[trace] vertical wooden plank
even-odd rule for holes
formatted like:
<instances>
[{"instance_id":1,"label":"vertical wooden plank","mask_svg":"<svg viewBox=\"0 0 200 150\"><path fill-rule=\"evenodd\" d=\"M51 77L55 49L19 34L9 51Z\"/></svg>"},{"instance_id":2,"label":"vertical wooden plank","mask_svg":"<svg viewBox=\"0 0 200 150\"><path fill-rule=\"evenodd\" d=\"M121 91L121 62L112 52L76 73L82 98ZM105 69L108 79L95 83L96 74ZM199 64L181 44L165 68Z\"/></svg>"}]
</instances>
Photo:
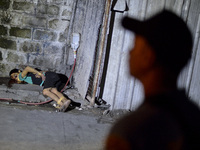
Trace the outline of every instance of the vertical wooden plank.
<instances>
[{"instance_id":1,"label":"vertical wooden plank","mask_svg":"<svg viewBox=\"0 0 200 150\"><path fill-rule=\"evenodd\" d=\"M189 26L193 36L194 39L196 34L195 31L196 33L196 28L197 24L200 11L200 4L199 0L191 0L191 3L189 7L190 7L189 9L189 13L187 18L187 22Z\"/></svg>"},{"instance_id":2,"label":"vertical wooden plank","mask_svg":"<svg viewBox=\"0 0 200 150\"><path fill-rule=\"evenodd\" d=\"M129 8L129 12L128 10L127 15L131 17L136 18L143 20L145 16L146 12L146 9L148 0L129 0L128 6Z\"/></svg>"},{"instance_id":3,"label":"vertical wooden plank","mask_svg":"<svg viewBox=\"0 0 200 150\"><path fill-rule=\"evenodd\" d=\"M130 109L130 105L132 100L132 95L134 88L134 78L131 77L129 71L129 51L133 46L133 33L130 33L132 32L126 30L122 49L120 57L121 57L118 79L116 91L115 96L115 103L114 108L119 109L124 109L122 108L129 109Z\"/></svg>"},{"instance_id":4,"label":"vertical wooden plank","mask_svg":"<svg viewBox=\"0 0 200 150\"><path fill-rule=\"evenodd\" d=\"M123 108L130 109L134 109L141 103L141 99L144 98L141 84L139 82L135 82L135 79L130 79L129 75L128 62L127 63L128 57L128 53L127 49L128 49L127 45L129 45L133 43L133 39L129 38L133 35L130 35L127 31L125 32L116 31L120 29L118 23L119 25L119 20L121 20L121 15L120 17L118 13L116 16L114 32L119 36L113 36L111 50L115 49L115 57L116 63L114 60L111 55L110 58L110 62L109 67L115 70L109 71L107 72L111 72L109 78L109 73L107 74L106 81L106 87L108 90L107 85L111 85L109 79L113 81L113 86L108 89L111 89L108 94L106 90L105 88L104 94L104 99L110 99L111 101L112 108L117 109L125 109ZM148 17L159 10L160 9L164 8L165 1L164 0L160 1L149 1L145 0L143 1L139 0L135 0L133 1L129 1L129 8L128 15L142 20L145 16L144 15L146 11L146 7L148 9L147 13L146 13ZM117 47L113 49L113 43ZM114 71L116 77L112 76ZM119 38L122 37L125 36L124 39ZM116 51L119 52L116 56ZM120 40L124 40L123 42ZM116 61L116 57L117 55L117 59Z\"/></svg>"},{"instance_id":5,"label":"vertical wooden plank","mask_svg":"<svg viewBox=\"0 0 200 150\"><path fill-rule=\"evenodd\" d=\"M191 3L191 0L185 0L183 4L183 6L182 10L183 8L182 13L182 18L187 22L189 11Z\"/></svg>"},{"instance_id":6,"label":"vertical wooden plank","mask_svg":"<svg viewBox=\"0 0 200 150\"><path fill-rule=\"evenodd\" d=\"M133 85L133 91L129 91L132 92L131 103L130 108L128 109L132 110L136 110L143 101L144 97L143 85L136 79L133 77L134 80ZM144 20L145 19L146 11L148 4L148 0L138 1L134 1L134 2L130 0L130 6L138 8L135 10L137 10L135 13L135 11L130 14L138 16L138 19Z\"/></svg>"},{"instance_id":7,"label":"vertical wooden plank","mask_svg":"<svg viewBox=\"0 0 200 150\"><path fill-rule=\"evenodd\" d=\"M194 43L192 53L192 57L190 62L188 66L187 75L187 80L183 80L186 78L181 79L182 87L186 87L187 91L192 91L190 90L192 82L191 81L193 77L193 71L195 67L194 67L196 56L196 54L198 50L198 43L199 39L198 30L199 26L198 19L200 11L199 8L200 8L200 4L198 0L187 0L187 3L185 3L189 6L185 6L186 11L188 8L188 15L183 17L187 18L186 19L188 25L192 33ZM190 96L192 97L193 94L189 93ZM188 82L183 82L186 81Z\"/></svg>"},{"instance_id":8,"label":"vertical wooden plank","mask_svg":"<svg viewBox=\"0 0 200 150\"><path fill-rule=\"evenodd\" d=\"M143 1L143 3L141 7L143 9L139 11L141 15L140 17L142 20L146 20L145 19L150 17L154 14L161 10L165 7L165 0L147 0ZM142 102L143 102L144 98L144 90L142 85L140 81L136 80L135 79L134 86L134 87L132 99L131 110L133 110L137 109Z\"/></svg>"},{"instance_id":9,"label":"vertical wooden plank","mask_svg":"<svg viewBox=\"0 0 200 150\"><path fill-rule=\"evenodd\" d=\"M193 38L194 40L194 44L193 48L192 57L190 62L188 66L189 66L188 73L188 78L185 86L187 87L188 93L191 98L195 102L200 106L200 101L199 96L200 86L199 75L200 65L199 67L200 55L199 53L200 49L199 42L200 38L199 40L200 33L199 35L200 29L200 4L198 0L188 0L187 4L188 3L190 2L190 5L185 9L189 9L189 12L187 17L186 15L186 19L192 33ZM183 82L184 84L184 81Z\"/></svg>"},{"instance_id":10,"label":"vertical wooden plank","mask_svg":"<svg viewBox=\"0 0 200 150\"><path fill-rule=\"evenodd\" d=\"M169 10L171 10L176 13L176 14L180 16L182 11L182 8L184 0L166 0L165 4L165 8Z\"/></svg>"},{"instance_id":11,"label":"vertical wooden plank","mask_svg":"<svg viewBox=\"0 0 200 150\"><path fill-rule=\"evenodd\" d=\"M190 2L190 0L166 0L165 7L165 8L170 10L177 14L178 16L182 17L185 22L187 22L187 18L189 10ZM186 86L188 78L188 73L189 65L187 65L187 66L183 68L182 72L180 74L178 79L177 84L179 88L186 88Z\"/></svg>"},{"instance_id":12,"label":"vertical wooden plank","mask_svg":"<svg viewBox=\"0 0 200 150\"><path fill-rule=\"evenodd\" d=\"M116 14L114 30L112 40L110 54L108 69L106 79L104 90L103 99L109 101L111 105L111 110L112 108L117 109L129 109L131 108L133 93L134 85L134 79L131 79L129 73L128 62L128 58L129 50L133 45L133 34L130 32L126 30L126 32L121 26L121 20L124 15L120 13ZM130 1L128 15L132 17L139 18L139 16L142 16L143 1L139 0L133 0L135 1Z\"/></svg>"},{"instance_id":13,"label":"vertical wooden plank","mask_svg":"<svg viewBox=\"0 0 200 150\"><path fill-rule=\"evenodd\" d=\"M118 75L120 63L121 58L120 56L123 43L124 35L124 31L119 21L120 21L123 15L122 13L117 13L115 17L115 23L114 23L112 39L110 52L109 56L109 60L108 65L106 79L105 83L103 96L102 98L110 104L111 104L111 109L113 109L114 104L115 100L116 88L118 80Z\"/></svg>"},{"instance_id":14,"label":"vertical wooden plank","mask_svg":"<svg viewBox=\"0 0 200 150\"><path fill-rule=\"evenodd\" d=\"M194 100L195 103L200 106L200 98L199 100L200 94L200 79L199 75L200 65L199 61L200 63L200 14L199 14L197 27L196 32L196 34L194 43L194 47L193 64L195 66L191 66L192 70L191 76L190 80L191 78L189 89L189 96L190 96L192 100Z\"/></svg>"},{"instance_id":15,"label":"vertical wooden plank","mask_svg":"<svg viewBox=\"0 0 200 150\"><path fill-rule=\"evenodd\" d=\"M138 85L135 81L134 77L130 77L129 70L129 66L128 62L129 56L129 51L133 46L133 33L127 30L126 29L125 34L124 43L122 52L120 65L119 74L116 92L115 99L115 103L114 108L117 109L123 109L123 108L132 110L133 107L135 107L136 103L141 100L141 98L140 100L142 94L141 90L136 90L138 89ZM128 15L131 17L137 18L142 20L144 17L145 11L144 11L146 7L146 0L145 1L137 0L139 1L134 0L136 1L129 1L129 8ZM133 98L134 96L134 100Z\"/></svg>"},{"instance_id":16,"label":"vertical wooden plank","mask_svg":"<svg viewBox=\"0 0 200 150\"><path fill-rule=\"evenodd\" d=\"M144 99L144 90L142 84L139 80L135 80L134 85L135 83L134 87L134 91L133 95L132 100L131 110L136 110L140 105L143 101Z\"/></svg>"},{"instance_id":17,"label":"vertical wooden plank","mask_svg":"<svg viewBox=\"0 0 200 150\"><path fill-rule=\"evenodd\" d=\"M130 76L129 69L129 51L134 45L134 34L131 32L127 30L125 32L125 36L123 45L121 59L119 73L118 81L115 98L115 103L114 108L117 109L128 109L133 110L139 102L140 101L143 94L141 90L136 90L142 85L138 85L138 82L134 82L136 81L135 78ZM131 17L137 18L141 20L143 20L144 16L144 11L146 7L146 0L143 1L139 0L132 1L130 0L129 3L129 8L128 15Z\"/></svg>"},{"instance_id":18,"label":"vertical wooden plank","mask_svg":"<svg viewBox=\"0 0 200 150\"><path fill-rule=\"evenodd\" d=\"M165 5L165 0L148 0L147 7L146 14L145 18L149 18L150 17L159 11L162 11L160 10L164 9Z\"/></svg>"},{"instance_id":19,"label":"vertical wooden plank","mask_svg":"<svg viewBox=\"0 0 200 150\"><path fill-rule=\"evenodd\" d=\"M123 109L123 108L127 109L127 104L129 100L130 102L130 99L128 99L128 93L131 85L130 84L130 80L131 80L130 78L128 64L128 57L127 53L123 51L120 56L121 57L119 67L118 79L115 95L115 99L114 108L117 109Z\"/></svg>"},{"instance_id":20,"label":"vertical wooden plank","mask_svg":"<svg viewBox=\"0 0 200 150\"><path fill-rule=\"evenodd\" d=\"M82 97L84 98L86 94L87 89L87 85L91 69L93 62L94 54L96 46L99 36L99 29L103 21L104 8L105 4L105 0L100 0L96 1L90 0L84 1L78 0L77 3L76 12L74 18L73 32L76 32L81 33L81 39L80 48L78 49L77 56L77 61L76 68L74 76L75 81L74 83Z\"/></svg>"},{"instance_id":21,"label":"vertical wooden plank","mask_svg":"<svg viewBox=\"0 0 200 150\"><path fill-rule=\"evenodd\" d=\"M95 69L94 71L95 73L93 83L93 91L92 96L90 100L90 106L94 106L95 102L96 95L99 81L100 72L103 56L104 50L104 46L106 38L107 27L108 25L109 15L108 15L110 10L111 2L111 0L107 0L107 2L105 6L105 12L104 19L101 29L102 30L99 34L99 40L98 45L96 50L96 54L97 56L95 61L97 62L93 65L95 65Z\"/></svg>"},{"instance_id":22,"label":"vertical wooden plank","mask_svg":"<svg viewBox=\"0 0 200 150\"><path fill-rule=\"evenodd\" d=\"M189 96L200 108L200 98L199 100L200 94L200 80L199 75L200 65L199 61L200 63L200 42L198 42L198 49L196 57L197 57L194 65L195 66L193 72L192 81L191 79L191 84L189 92Z\"/></svg>"},{"instance_id":23,"label":"vertical wooden plank","mask_svg":"<svg viewBox=\"0 0 200 150\"><path fill-rule=\"evenodd\" d=\"M190 76L191 76L190 74L191 70L190 72L191 69L190 69L192 65L191 62L188 62L188 63L183 69L179 75L178 81L177 84L180 89L184 88L184 90L185 88L187 92L188 91ZM182 9L181 14L178 13L179 11L176 13L181 17L182 17L184 21L188 24L187 22L188 20L189 9L191 2L191 0L186 0L182 3L178 3L182 6L179 6L179 8L181 7ZM176 8L175 7L174 12L176 12ZM177 10L179 10L178 7Z\"/></svg>"},{"instance_id":24,"label":"vertical wooden plank","mask_svg":"<svg viewBox=\"0 0 200 150\"><path fill-rule=\"evenodd\" d=\"M104 91L103 98L107 101L109 101L112 106L112 109L130 109L135 110L142 101L144 97L143 92L143 88L140 82L129 76L129 71L127 66L128 54L128 50L133 42L133 36L128 32L120 28L119 24L120 20L123 15L118 14L116 17L111 46L111 50L108 68L108 73L106 77L106 83ZM185 21L187 21L193 33L193 36L196 29L198 15L200 10L198 9L200 4L197 2L198 0L147 0L133 0L135 1L130 0L128 4L129 6L129 10L127 14L131 17L134 17L142 20L147 18L151 16L155 13L163 9L164 8L169 9L176 13L180 16L182 16ZM199 62L200 60L199 48L200 49L199 43L198 43L197 50L197 56L195 61L194 70L192 73L191 91L195 91L192 89L196 88L196 92L190 92L190 97L199 97L200 95L197 94L200 89L200 82L198 82L198 71L200 68ZM180 82L184 88L186 84L185 82L188 76L188 68L187 66L184 70L187 73L182 73L180 77ZM196 42L197 40L197 33L196 35ZM199 100L196 101L199 103ZM199 33L199 31L196 32Z\"/></svg>"}]
</instances>

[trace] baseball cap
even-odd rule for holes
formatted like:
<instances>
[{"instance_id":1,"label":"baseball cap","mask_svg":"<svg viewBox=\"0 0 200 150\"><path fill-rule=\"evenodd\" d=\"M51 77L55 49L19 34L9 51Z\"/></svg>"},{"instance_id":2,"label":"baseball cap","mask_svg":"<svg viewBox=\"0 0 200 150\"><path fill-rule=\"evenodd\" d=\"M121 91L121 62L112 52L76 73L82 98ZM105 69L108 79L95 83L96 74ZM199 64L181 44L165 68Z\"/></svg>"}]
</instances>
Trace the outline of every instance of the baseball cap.
<instances>
[{"instance_id":1,"label":"baseball cap","mask_svg":"<svg viewBox=\"0 0 200 150\"><path fill-rule=\"evenodd\" d=\"M190 31L187 25L183 20L182 18L178 16L174 13L168 10L164 10L147 19L143 21L136 19L128 17L124 17L122 20L122 26L127 29L132 31L137 35L141 35L146 38L149 43L153 48L156 54L158 62L164 66L174 70L175 71L179 71L187 63L191 56L192 45L193 45L191 32Z\"/></svg>"}]
</instances>

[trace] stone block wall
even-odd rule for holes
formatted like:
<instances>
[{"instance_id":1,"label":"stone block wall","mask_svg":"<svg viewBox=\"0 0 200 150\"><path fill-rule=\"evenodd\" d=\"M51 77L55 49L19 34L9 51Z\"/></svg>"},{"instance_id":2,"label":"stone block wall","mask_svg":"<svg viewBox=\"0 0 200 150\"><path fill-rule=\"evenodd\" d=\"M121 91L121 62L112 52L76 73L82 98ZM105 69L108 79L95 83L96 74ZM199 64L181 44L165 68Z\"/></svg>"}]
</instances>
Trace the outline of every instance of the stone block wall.
<instances>
[{"instance_id":1,"label":"stone block wall","mask_svg":"<svg viewBox=\"0 0 200 150\"><path fill-rule=\"evenodd\" d=\"M65 73L67 69L74 62L69 62L68 58L71 50L68 42L70 35L69 36L70 23L73 12L74 0L1 0L0 3L0 77L6 77L11 69L16 68L23 69L26 65L39 68L43 70L49 70L58 72Z\"/></svg>"}]
</instances>

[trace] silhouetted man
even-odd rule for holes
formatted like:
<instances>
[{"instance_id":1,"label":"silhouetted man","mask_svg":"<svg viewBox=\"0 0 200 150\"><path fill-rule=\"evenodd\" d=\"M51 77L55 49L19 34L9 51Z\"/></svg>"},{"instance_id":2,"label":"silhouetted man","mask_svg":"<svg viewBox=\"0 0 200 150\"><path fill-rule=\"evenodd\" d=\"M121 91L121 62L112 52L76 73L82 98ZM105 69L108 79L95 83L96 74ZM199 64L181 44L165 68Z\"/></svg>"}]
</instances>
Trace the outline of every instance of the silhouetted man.
<instances>
[{"instance_id":1,"label":"silhouetted man","mask_svg":"<svg viewBox=\"0 0 200 150\"><path fill-rule=\"evenodd\" d=\"M165 10L148 19L145 21L139 21L132 18L126 17L123 19L122 24L125 28L134 32L135 34L135 43L133 48L130 52L130 57L129 66L131 75L140 80L143 85L145 94L145 99L142 105L138 109L119 120L112 128L106 142L106 150L148 150L191 150L196 149L200 150L200 109L189 100L184 90L177 89L177 79L180 72L187 63L191 56L192 44L192 36L185 22L180 17L169 11Z\"/></svg>"}]
</instances>

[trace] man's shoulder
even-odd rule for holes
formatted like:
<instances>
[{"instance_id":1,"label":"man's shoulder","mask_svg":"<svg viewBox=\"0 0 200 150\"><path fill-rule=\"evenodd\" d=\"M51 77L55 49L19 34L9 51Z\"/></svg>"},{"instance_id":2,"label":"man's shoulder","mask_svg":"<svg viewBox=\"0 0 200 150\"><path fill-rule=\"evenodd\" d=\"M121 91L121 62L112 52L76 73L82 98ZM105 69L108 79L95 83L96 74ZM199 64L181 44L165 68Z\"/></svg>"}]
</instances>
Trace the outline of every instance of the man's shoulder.
<instances>
[{"instance_id":1,"label":"man's shoulder","mask_svg":"<svg viewBox=\"0 0 200 150\"><path fill-rule=\"evenodd\" d=\"M142 130L145 128L149 128L148 125L149 124L154 124L156 128L157 124L159 126L163 121L163 125L165 125L164 121L165 122L170 122L171 120L171 119L170 115L158 107L155 106L148 103L144 103L135 111L129 113L117 121L113 128L113 130L116 130L117 132L121 130L124 132L127 130L127 132L131 132Z\"/></svg>"},{"instance_id":2,"label":"man's shoulder","mask_svg":"<svg viewBox=\"0 0 200 150\"><path fill-rule=\"evenodd\" d=\"M156 141L158 143L159 147L161 143L165 143L165 141L171 141L183 135L178 122L176 119L171 116L171 114L156 107L147 104L142 106L138 109L139 110L130 113L119 120L113 127L111 131L110 135L113 135L121 137L126 140L130 142L133 147L138 145L138 143L144 143L147 145L153 145L149 143L152 143Z\"/></svg>"},{"instance_id":3,"label":"man's shoulder","mask_svg":"<svg viewBox=\"0 0 200 150\"><path fill-rule=\"evenodd\" d=\"M110 135L114 135L117 136L122 137L127 140L134 145L140 142L144 142L151 143L155 142L155 140L161 143L168 141L172 141L184 135L188 135L188 133L192 133L190 139L195 140L193 134L195 135L199 133L200 120L200 113L199 108L190 101L187 96L179 92L171 95L162 95L153 99L152 101L145 101L137 110L130 113L118 120L112 128ZM149 141L142 141L146 139ZM198 136L199 137L200 133Z\"/></svg>"}]
</instances>

